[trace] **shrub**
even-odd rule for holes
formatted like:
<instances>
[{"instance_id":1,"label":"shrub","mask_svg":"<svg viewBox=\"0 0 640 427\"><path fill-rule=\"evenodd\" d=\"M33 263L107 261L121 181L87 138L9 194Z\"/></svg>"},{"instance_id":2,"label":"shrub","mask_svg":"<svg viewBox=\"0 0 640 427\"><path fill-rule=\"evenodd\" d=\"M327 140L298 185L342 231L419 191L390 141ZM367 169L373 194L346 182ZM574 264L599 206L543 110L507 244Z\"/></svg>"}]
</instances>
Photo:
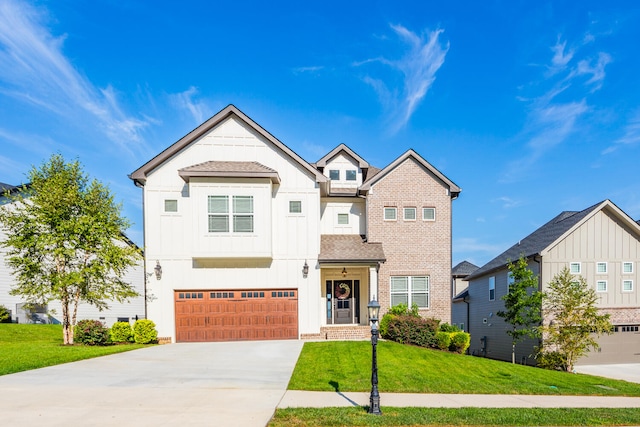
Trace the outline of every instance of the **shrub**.
<instances>
[{"instance_id":1,"label":"shrub","mask_svg":"<svg viewBox=\"0 0 640 427\"><path fill-rule=\"evenodd\" d=\"M122 343L127 342L134 342L134 335L133 330L128 322L117 322L112 325L110 332L110 337L112 342Z\"/></svg>"},{"instance_id":2,"label":"shrub","mask_svg":"<svg viewBox=\"0 0 640 427\"><path fill-rule=\"evenodd\" d=\"M437 348L441 350L448 350L449 347L451 342L451 337L449 332L443 332L441 331L436 333L435 337L435 341L436 347Z\"/></svg>"},{"instance_id":3,"label":"shrub","mask_svg":"<svg viewBox=\"0 0 640 427\"><path fill-rule=\"evenodd\" d=\"M395 317L399 316L403 316L420 317L417 304L413 303L410 310L407 304L401 303L390 308L388 312L384 315L380 321L379 325L380 337L387 339L391 339L388 335L388 330L389 322Z\"/></svg>"},{"instance_id":4,"label":"shrub","mask_svg":"<svg viewBox=\"0 0 640 427\"><path fill-rule=\"evenodd\" d=\"M535 356L537 362L537 366L544 369L566 371L567 369L567 359L565 355L557 351L546 351L543 349L539 349Z\"/></svg>"},{"instance_id":5,"label":"shrub","mask_svg":"<svg viewBox=\"0 0 640 427\"><path fill-rule=\"evenodd\" d=\"M147 319L140 319L135 322L133 327L134 339L135 343L142 344L146 344L153 343L157 342L157 331L155 328L156 324L152 321Z\"/></svg>"},{"instance_id":6,"label":"shrub","mask_svg":"<svg viewBox=\"0 0 640 427\"><path fill-rule=\"evenodd\" d=\"M388 330L385 338L401 343L408 344L412 344L424 347L428 347L433 346L435 333L437 329L439 321L432 319L426 319L419 317L415 317L411 315L404 315L400 316L395 316L391 317L388 323Z\"/></svg>"},{"instance_id":7,"label":"shrub","mask_svg":"<svg viewBox=\"0 0 640 427\"><path fill-rule=\"evenodd\" d=\"M379 323L379 327L380 337L387 339L388 339L388 327L390 322L393 318L398 317L395 315L390 313L386 313L382 318Z\"/></svg>"},{"instance_id":8,"label":"shrub","mask_svg":"<svg viewBox=\"0 0 640 427\"><path fill-rule=\"evenodd\" d=\"M7 322L11 320L11 314L10 310L6 307L2 305L0 305L0 323Z\"/></svg>"},{"instance_id":9,"label":"shrub","mask_svg":"<svg viewBox=\"0 0 640 427\"><path fill-rule=\"evenodd\" d=\"M87 345L106 345L110 343L109 338L109 331L102 322L95 320L82 320L77 323L74 329L74 342L81 343Z\"/></svg>"},{"instance_id":10,"label":"shrub","mask_svg":"<svg viewBox=\"0 0 640 427\"><path fill-rule=\"evenodd\" d=\"M460 354L464 354L470 346L470 334L465 332L459 331L461 332L454 332L450 333L451 341L449 346L449 350Z\"/></svg>"},{"instance_id":11,"label":"shrub","mask_svg":"<svg viewBox=\"0 0 640 427\"><path fill-rule=\"evenodd\" d=\"M446 322L441 324L440 323L439 329L440 331L445 332L459 332L460 330L460 328L459 327L455 325L451 325Z\"/></svg>"}]
</instances>

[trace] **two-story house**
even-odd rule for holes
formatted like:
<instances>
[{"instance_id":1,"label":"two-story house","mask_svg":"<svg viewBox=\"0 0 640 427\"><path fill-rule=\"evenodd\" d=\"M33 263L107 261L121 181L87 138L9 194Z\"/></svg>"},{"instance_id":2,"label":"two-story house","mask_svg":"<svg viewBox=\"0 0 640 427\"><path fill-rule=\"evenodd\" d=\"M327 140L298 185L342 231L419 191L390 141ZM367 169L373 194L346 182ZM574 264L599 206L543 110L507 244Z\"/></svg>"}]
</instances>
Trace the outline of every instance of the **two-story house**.
<instances>
[{"instance_id":1,"label":"two-story house","mask_svg":"<svg viewBox=\"0 0 640 427\"><path fill-rule=\"evenodd\" d=\"M505 308L502 298L508 291L509 278L507 264L523 256L527 257L529 268L538 276L540 289L544 292L547 284L564 268L569 268L572 274L582 276L599 296L598 307L601 312L610 314L614 332L599 338L600 351L591 352L577 362L581 364L614 363L636 363L640 361L640 295L638 291L640 260L640 226L623 211L610 201L606 200L581 211L564 211L495 258L466 277L469 282L469 288L454 299L454 322L464 322L466 312L469 331L472 337L469 351L473 354L507 361L511 361L511 338L504 332L509 326L496 313ZM534 346L539 344L538 340L527 339L516 345L516 359L518 363L534 364L533 356Z\"/></svg>"},{"instance_id":2,"label":"two-story house","mask_svg":"<svg viewBox=\"0 0 640 427\"><path fill-rule=\"evenodd\" d=\"M145 252L148 271L158 264L163 270L162 280L148 283L148 317L156 322L160 336L175 341L203 341L316 338L328 339L365 337L369 331L366 304L375 297L385 310L398 303L417 304L424 315L450 321L451 223L451 204L461 189L411 149L383 169L375 168L345 145L340 145L315 163L309 163L231 104L129 175L143 191Z\"/></svg>"}]
</instances>

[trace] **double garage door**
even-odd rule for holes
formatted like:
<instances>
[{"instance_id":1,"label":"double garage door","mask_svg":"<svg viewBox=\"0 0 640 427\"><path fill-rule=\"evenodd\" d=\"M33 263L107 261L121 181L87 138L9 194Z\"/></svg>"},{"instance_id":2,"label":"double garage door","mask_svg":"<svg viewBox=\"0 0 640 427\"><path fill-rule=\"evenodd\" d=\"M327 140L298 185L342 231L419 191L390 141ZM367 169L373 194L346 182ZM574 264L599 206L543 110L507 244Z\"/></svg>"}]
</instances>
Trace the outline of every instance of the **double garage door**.
<instances>
[{"instance_id":1,"label":"double garage door","mask_svg":"<svg viewBox=\"0 0 640 427\"><path fill-rule=\"evenodd\" d=\"M223 341L298 339L298 314L297 291L289 289L273 289L271 290L222 290L175 291L176 342L200 342Z\"/></svg>"},{"instance_id":2,"label":"double garage door","mask_svg":"<svg viewBox=\"0 0 640 427\"><path fill-rule=\"evenodd\" d=\"M600 347L598 350L592 350L583 357L579 359L577 364L582 365L619 364L640 363L640 325L616 325L612 334L600 336L597 340Z\"/></svg>"}]
</instances>

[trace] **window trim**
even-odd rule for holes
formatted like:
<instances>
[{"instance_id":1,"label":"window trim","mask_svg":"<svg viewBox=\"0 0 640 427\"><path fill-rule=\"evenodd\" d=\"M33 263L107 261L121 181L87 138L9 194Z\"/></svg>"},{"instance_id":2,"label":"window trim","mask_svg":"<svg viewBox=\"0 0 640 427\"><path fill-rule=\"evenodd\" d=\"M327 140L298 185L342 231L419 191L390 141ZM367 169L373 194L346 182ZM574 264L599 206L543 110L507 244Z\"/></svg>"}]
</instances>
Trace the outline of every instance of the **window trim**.
<instances>
[{"instance_id":1,"label":"window trim","mask_svg":"<svg viewBox=\"0 0 640 427\"><path fill-rule=\"evenodd\" d=\"M496 289L495 276L490 276L488 285L489 287L489 301L495 301L496 293Z\"/></svg>"},{"instance_id":2,"label":"window trim","mask_svg":"<svg viewBox=\"0 0 640 427\"><path fill-rule=\"evenodd\" d=\"M240 195L242 194L231 195L211 194L207 196L207 229L209 234L248 234L255 233L255 216L254 195ZM226 205L226 212L211 212L210 204L211 198L224 198ZM226 230L212 230L210 221L212 217L226 218ZM249 200L250 211L244 212L237 208L236 202L240 202L240 198ZM250 230L238 230L238 221L244 218L250 218Z\"/></svg>"},{"instance_id":3,"label":"window trim","mask_svg":"<svg viewBox=\"0 0 640 427\"><path fill-rule=\"evenodd\" d=\"M630 261L627 261L622 263L622 274L633 274L634 270L634 262ZM628 265L630 265L631 269L629 272L625 272L625 268L624 270L625 264Z\"/></svg>"},{"instance_id":4,"label":"window trim","mask_svg":"<svg viewBox=\"0 0 640 427\"><path fill-rule=\"evenodd\" d=\"M164 200L163 198L163 213L166 214L174 214L178 213L179 206L178 205L178 199L173 198L167 199L169 198L165 198ZM167 202L175 202L175 210L167 210Z\"/></svg>"},{"instance_id":5,"label":"window trim","mask_svg":"<svg viewBox=\"0 0 640 427\"><path fill-rule=\"evenodd\" d=\"M604 293L608 291L608 285L607 280L597 280L596 283L596 292L599 293ZM600 284L604 284L604 289L599 289L598 285Z\"/></svg>"},{"instance_id":6,"label":"window trim","mask_svg":"<svg viewBox=\"0 0 640 427\"><path fill-rule=\"evenodd\" d=\"M349 214L347 213L337 213L337 225L349 225ZM346 218L346 222L342 222L341 224L340 219L342 218Z\"/></svg>"},{"instance_id":7,"label":"window trim","mask_svg":"<svg viewBox=\"0 0 640 427\"><path fill-rule=\"evenodd\" d=\"M389 206L385 206L383 209L383 217L384 221L397 221L397 207ZM393 211L394 213L394 218L387 218L387 210Z\"/></svg>"},{"instance_id":8,"label":"window trim","mask_svg":"<svg viewBox=\"0 0 640 427\"><path fill-rule=\"evenodd\" d=\"M581 268L581 262L570 262L569 265L569 269L571 274L575 275L576 274L581 274L582 269ZM573 269L574 266L577 266L577 272L574 272Z\"/></svg>"},{"instance_id":9,"label":"window trim","mask_svg":"<svg viewBox=\"0 0 640 427\"><path fill-rule=\"evenodd\" d=\"M607 262L596 262L596 274L607 274L608 270L608 267ZM604 271L599 271L599 267L602 266L604 266Z\"/></svg>"},{"instance_id":10,"label":"window trim","mask_svg":"<svg viewBox=\"0 0 640 427\"><path fill-rule=\"evenodd\" d=\"M330 169L329 172L329 179L332 181L339 181L340 179L340 169ZM337 178L333 178L330 176L334 173L337 173Z\"/></svg>"},{"instance_id":11,"label":"window trim","mask_svg":"<svg viewBox=\"0 0 640 427\"><path fill-rule=\"evenodd\" d=\"M631 279L624 279L622 282L622 292L633 292L633 280ZM625 284L627 281L630 285L630 289L625 289Z\"/></svg>"},{"instance_id":12,"label":"window trim","mask_svg":"<svg viewBox=\"0 0 640 427\"><path fill-rule=\"evenodd\" d=\"M390 303L392 306L393 295L407 295L407 304L410 308L413 303L413 295L425 295L426 301L426 306L418 306L419 309L429 309L431 300L430 295L431 292L430 287L430 275L414 275L416 276L407 275L401 276L389 276L389 287ZM394 292L392 284L394 278L401 279L406 279L407 289L406 291L398 291ZM426 291L413 291L414 283L414 279L424 279L426 282Z\"/></svg>"},{"instance_id":13,"label":"window trim","mask_svg":"<svg viewBox=\"0 0 640 427\"><path fill-rule=\"evenodd\" d=\"M357 181L357 170L349 169L345 171L345 181ZM353 173L353 178L351 179L349 178L349 174L352 173Z\"/></svg>"},{"instance_id":14,"label":"window trim","mask_svg":"<svg viewBox=\"0 0 640 427\"><path fill-rule=\"evenodd\" d=\"M289 200L289 208L288 213L292 215L300 215L303 213L302 200ZM292 211L292 207L294 203L298 203L299 205L299 211Z\"/></svg>"},{"instance_id":15,"label":"window trim","mask_svg":"<svg viewBox=\"0 0 640 427\"><path fill-rule=\"evenodd\" d=\"M404 207L403 210L403 221L409 221L413 222L417 220L417 208L415 207ZM407 218L407 212L411 212L409 211L413 211L413 218Z\"/></svg>"},{"instance_id":16,"label":"window trim","mask_svg":"<svg viewBox=\"0 0 640 427\"><path fill-rule=\"evenodd\" d=\"M436 208L434 207L423 207L422 210L422 220L432 222L436 220ZM433 218L427 218L425 214L425 213L427 210L431 210L433 213Z\"/></svg>"}]
</instances>

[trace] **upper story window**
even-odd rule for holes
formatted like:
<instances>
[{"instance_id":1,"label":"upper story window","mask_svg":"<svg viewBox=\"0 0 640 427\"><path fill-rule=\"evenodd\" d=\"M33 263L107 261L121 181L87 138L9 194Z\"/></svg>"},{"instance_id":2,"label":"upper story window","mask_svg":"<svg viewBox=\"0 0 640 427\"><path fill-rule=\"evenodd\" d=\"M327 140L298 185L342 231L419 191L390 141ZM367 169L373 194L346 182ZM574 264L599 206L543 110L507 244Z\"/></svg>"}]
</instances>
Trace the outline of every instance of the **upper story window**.
<instances>
[{"instance_id":1,"label":"upper story window","mask_svg":"<svg viewBox=\"0 0 640 427\"><path fill-rule=\"evenodd\" d=\"M597 262L596 265L596 273L599 274L606 274L607 272L607 263L605 262Z\"/></svg>"},{"instance_id":2,"label":"upper story window","mask_svg":"<svg viewBox=\"0 0 640 427\"><path fill-rule=\"evenodd\" d=\"M435 219L435 208L431 207L424 207L423 210L423 220L430 221L434 221Z\"/></svg>"},{"instance_id":3,"label":"upper story window","mask_svg":"<svg viewBox=\"0 0 640 427\"><path fill-rule=\"evenodd\" d=\"M404 220L409 221L415 221L416 219L416 208L414 207L408 207L403 209L404 215Z\"/></svg>"},{"instance_id":4,"label":"upper story window","mask_svg":"<svg viewBox=\"0 0 640 427\"><path fill-rule=\"evenodd\" d=\"M329 178L332 180L340 180L340 170L330 170L329 173Z\"/></svg>"},{"instance_id":5,"label":"upper story window","mask_svg":"<svg viewBox=\"0 0 640 427\"><path fill-rule=\"evenodd\" d=\"M296 201L289 201L289 213L302 213L302 202L298 200Z\"/></svg>"},{"instance_id":6,"label":"upper story window","mask_svg":"<svg viewBox=\"0 0 640 427\"><path fill-rule=\"evenodd\" d=\"M348 225L349 223L349 214L343 213L339 213L338 216L338 224L341 225Z\"/></svg>"},{"instance_id":7,"label":"upper story window","mask_svg":"<svg viewBox=\"0 0 640 427\"><path fill-rule=\"evenodd\" d=\"M581 272L581 263L579 262L571 262L570 265L570 273L573 274L580 274Z\"/></svg>"},{"instance_id":8,"label":"upper story window","mask_svg":"<svg viewBox=\"0 0 640 427\"><path fill-rule=\"evenodd\" d=\"M385 207L384 210L384 220L390 221L394 221L397 220L397 208L395 207Z\"/></svg>"},{"instance_id":9,"label":"upper story window","mask_svg":"<svg viewBox=\"0 0 640 427\"><path fill-rule=\"evenodd\" d=\"M178 201L174 199L165 199L164 202L164 212L169 213L174 213L178 212Z\"/></svg>"},{"instance_id":10,"label":"upper story window","mask_svg":"<svg viewBox=\"0 0 640 427\"><path fill-rule=\"evenodd\" d=\"M596 283L596 291L599 292L606 292L607 290L607 281L605 280L598 280Z\"/></svg>"},{"instance_id":11,"label":"upper story window","mask_svg":"<svg viewBox=\"0 0 640 427\"><path fill-rule=\"evenodd\" d=\"M346 180L349 181L356 181L357 177L357 171L355 170L346 170Z\"/></svg>"},{"instance_id":12,"label":"upper story window","mask_svg":"<svg viewBox=\"0 0 640 427\"><path fill-rule=\"evenodd\" d=\"M629 274L633 273L633 262L623 262L622 268L622 272L625 274Z\"/></svg>"},{"instance_id":13,"label":"upper story window","mask_svg":"<svg viewBox=\"0 0 640 427\"><path fill-rule=\"evenodd\" d=\"M491 301L495 300L495 276L491 276L490 278L489 276L489 300Z\"/></svg>"},{"instance_id":14,"label":"upper story window","mask_svg":"<svg viewBox=\"0 0 640 427\"><path fill-rule=\"evenodd\" d=\"M253 196L232 196L231 205L229 202L229 196L208 196L208 228L209 232L230 232L230 219L232 219L233 232L239 233L254 232L253 201Z\"/></svg>"},{"instance_id":15,"label":"upper story window","mask_svg":"<svg viewBox=\"0 0 640 427\"><path fill-rule=\"evenodd\" d=\"M633 291L633 281L631 280L623 280L622 287L622 291L626 292L630 292Z\"/></svg>"}]
</instances>

